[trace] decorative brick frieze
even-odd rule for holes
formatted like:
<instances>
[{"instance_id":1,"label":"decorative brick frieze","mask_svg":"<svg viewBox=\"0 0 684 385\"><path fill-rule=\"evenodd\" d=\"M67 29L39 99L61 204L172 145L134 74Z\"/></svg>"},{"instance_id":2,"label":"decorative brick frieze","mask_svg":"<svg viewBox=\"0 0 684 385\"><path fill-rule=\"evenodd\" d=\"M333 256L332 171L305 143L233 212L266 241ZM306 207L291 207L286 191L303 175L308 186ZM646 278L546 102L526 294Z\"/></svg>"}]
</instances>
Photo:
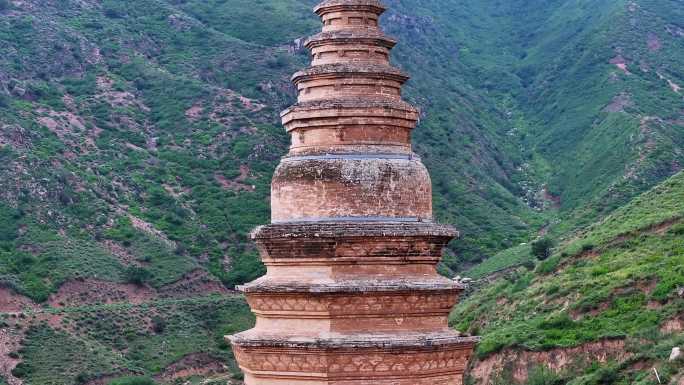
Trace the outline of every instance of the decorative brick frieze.
<instances>
[{"instance_id":1,"label":"decorative brick frieze","mask_svg":"<svg viewBox=\"0 0 684 385\"><path fill-rule=\"evenodd\" d=\"M263 262L269 265L297 265L320 264L327 265L358 264L398 264L425 263L433 265L439 262L443 248L455 234L453 229L435 224L418 222L413 225L398 223L371 223L328 224L324 223L292 224L279 224L260 227L253 232L253 237L257 242Z\"/></svg>"},{"instance_id":2,"label":"decorative brick frieze","mask_svg":"<svg viewBox=\"0 0 684 385\"><path fill-rule=\"evenodd\" d=\"M337 293L313 295L305 294L254 294L248 296L248 301L253 311L261 315L295 316L302 313L317 313L317 317L331 318L340 317L366 316L371 315L376 316L385 315L394 316L401 315L406 316L432 314L448 314L457 301L458 295L458 290L451 290L444 292L403 292L381 293L369 293L362 295L353 295Z\"/></svg>"},{"instance_id":3,"label":"decorative brick frieze","mask_svg":"<svg viewBox=\"0 0 684 385\"><path fill-rule=\"evenodd\" d=\"M443 378L448 385L454 385L466 368L469 354L476 340L471 338L462 338L455 335L440 335L426 336L419 337L406 336L393 342L383 342L383 336L354 337L358 339L338 340L331 338L325 338L313 343L272 338L261 340L256 344L239 345L235 350L236 357L248 375L255 378L261 377L297 380L316 379L322 383L344 383L349 380L362 385L366 380L368 384L381 384L385 381L399 381ZM432 345L425 345L428 340L432 341ZM424 382L413 382L412 385L420 384ZM431 385L440 383L434 381ZM391 384L397 382L385 382Z\"/></svg>"}]
</instances>

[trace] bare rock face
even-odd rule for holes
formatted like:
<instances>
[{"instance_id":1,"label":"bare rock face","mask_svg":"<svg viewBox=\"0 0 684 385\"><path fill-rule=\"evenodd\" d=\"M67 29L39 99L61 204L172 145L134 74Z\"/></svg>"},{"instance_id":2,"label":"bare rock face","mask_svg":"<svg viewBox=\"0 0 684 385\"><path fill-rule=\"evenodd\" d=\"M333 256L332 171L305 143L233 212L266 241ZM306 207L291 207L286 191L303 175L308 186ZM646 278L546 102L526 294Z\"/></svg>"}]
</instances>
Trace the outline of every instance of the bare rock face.
<instances>
[{"instance_id":1,"label":"bare rock face","mask_svg":"<svg viewBox=\"0 0 684 385\"><path fill-rule=\"evenodd\" d=\"M252 234L268 271L265 276L241 287L258 321L254 329L228 337L248 385L460 385L477 338L462 336L448 327L448 316L463 289L462 284L439 276L436 270L444 246L457 234L453 228L433 223L431 182L427 170L411 149L411 133L419 118L419 111L401 99L401 88L409 77L389 64L389 53L396 43L381 32L377 20L386 8L377 0L327 0L314 9L323 20L323 31L303 43L313 54L312 66L295 74L292 79L299 91L298 103L282 112L283 124L292 137L290 151L277 168L272 183L272 224L256 228Z\"/></svg>"}]
</instances>

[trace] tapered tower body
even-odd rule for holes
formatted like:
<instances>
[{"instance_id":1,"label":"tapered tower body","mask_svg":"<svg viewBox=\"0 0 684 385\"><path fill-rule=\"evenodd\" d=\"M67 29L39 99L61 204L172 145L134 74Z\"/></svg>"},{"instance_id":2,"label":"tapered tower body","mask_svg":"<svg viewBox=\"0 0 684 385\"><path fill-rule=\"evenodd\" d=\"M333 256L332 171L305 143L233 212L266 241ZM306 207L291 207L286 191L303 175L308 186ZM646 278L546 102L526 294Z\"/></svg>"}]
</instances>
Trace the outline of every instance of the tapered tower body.
<instances>
[{"instance_id":1,"label":"tapered tower body","mask_svg":"<svg viewBox=\"0 0 684 385\"><path fill-rule=\"evenodd\" d=\"M426 169L411 148L411 132L420 117L416 109L401 99L401 87L409 78L389 63L389 53L396 42L382 34L377 20L386 8L377 0L327 0L314 9L323 21L323 31L309 39L306 45L313 54L312 66L292 76L299 92L298 103L282 113L283 123L292 138L291 148L276 170L272 182L272 223L252 232L268 271L264 277L241 287L257 319L255 329L228 337L248 385L459 385L477 339L460 335L448 327L447 318L462 289L459 284L438 275L436 268L444 246L457 234L451 227L433 223L430 177Z\"/></svg>"}]
</instances>

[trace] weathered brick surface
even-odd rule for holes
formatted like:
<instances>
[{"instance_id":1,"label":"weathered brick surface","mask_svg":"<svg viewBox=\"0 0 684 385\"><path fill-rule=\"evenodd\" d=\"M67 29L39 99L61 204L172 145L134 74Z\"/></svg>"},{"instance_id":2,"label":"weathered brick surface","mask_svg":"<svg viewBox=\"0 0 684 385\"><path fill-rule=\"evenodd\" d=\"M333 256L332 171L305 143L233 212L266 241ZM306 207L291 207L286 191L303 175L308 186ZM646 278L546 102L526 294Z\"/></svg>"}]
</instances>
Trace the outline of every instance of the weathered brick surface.
<instances>
[{"instance_id":1,"label":"weathered brick surface","mask_svg":"<svg viewBox=\"0 0 684 385\"><path fill-rule=\"evenodd\" d=\"M421 162L414 159L391 159L370 156L366 158L306 159L290 158L280 164L274 174L272 184L272 222L282 222L356 217L399 218L409 218L428 221L432 219L431 184L428 172Z\"/></svg>"},{"instance_id":2,"label":"weathered brick surface","mask_svg":"<svg viewBox=\"0 0 684 385\"><path fill-rule=\"evenodd\" d=\"M272 183L272 224L257 228L252 234L267 269L267 275L241 287L258 320L254 329L228 337L249 385L462 385L462 377L477 338L462 336L448 327L448 315L464 287L438 274L436 268L445 245L458 233L453 228L433 223L430 177L426 169L411 148L411 133L419 119L419 111L401 99L401 87L409 77L390 65L389 54L397 42L381 32L377 20L386 8L377 0L326 0L314 9L323 21L323 31L305 42L312 54L312 66L295 74L292 79L299 91L298 103L282 112L283 124L292 137L290 151L276 170Z\"/></svg>"},{"instance_id":3,"label":"weathered brick surface","mask_svg":"<svg viewBox=\"0 0 684 385\"><path fill-rule=\"evenodd\" d=\"M328 384L444 384L452 385L457 384L467 365L468 357L475 340L447 333L429 335L423 334L418 337L413 335L400 339L389 341L382 339L392 336L358 336L342 340L331 338L322 339L315 343L293 340L285 341L269 338L260 340L256 343L246 343L234 349L237 358L253 384L276 384L285 379L305 381L315 379L313 383Z\"/></svg>"}]
</instances>

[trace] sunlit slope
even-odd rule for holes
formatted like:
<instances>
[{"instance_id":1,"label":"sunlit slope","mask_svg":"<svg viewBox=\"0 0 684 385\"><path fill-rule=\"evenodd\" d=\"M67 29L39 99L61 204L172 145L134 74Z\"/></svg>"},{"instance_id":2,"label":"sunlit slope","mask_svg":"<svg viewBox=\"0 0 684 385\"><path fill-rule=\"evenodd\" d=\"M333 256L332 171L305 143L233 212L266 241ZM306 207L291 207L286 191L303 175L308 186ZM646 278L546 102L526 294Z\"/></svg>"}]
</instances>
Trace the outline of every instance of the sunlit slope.
<instances>
[{"instance_id":1,"label":"sunlit slope","mask_svg":"<svg viewBox=\"0 0 684 385\"><path fill-rule=\"evenodd\" d=\"M641 383L651 369L633 370L636 362L651 362L668 376L675 374L682 363L665 364L663 358L668 356L671 348L684 342L679 324L684 315L684 174L680 173L621 208L604 220L589 227L558 248L552 257L540 263L531 271L521 268L471 296L460 305L452 315L452 325L461 330L475 332L485 336L477 351L482 360L510 348L520 351L542 351L557 348L569 348L606 339L624 340L630 359L608 365L616 374L616 383L625 384ZM587 373L586 382L568 380L562 383L589 384L596 368L587 364L571 370Z\"/></svg>"}]
</instances>

